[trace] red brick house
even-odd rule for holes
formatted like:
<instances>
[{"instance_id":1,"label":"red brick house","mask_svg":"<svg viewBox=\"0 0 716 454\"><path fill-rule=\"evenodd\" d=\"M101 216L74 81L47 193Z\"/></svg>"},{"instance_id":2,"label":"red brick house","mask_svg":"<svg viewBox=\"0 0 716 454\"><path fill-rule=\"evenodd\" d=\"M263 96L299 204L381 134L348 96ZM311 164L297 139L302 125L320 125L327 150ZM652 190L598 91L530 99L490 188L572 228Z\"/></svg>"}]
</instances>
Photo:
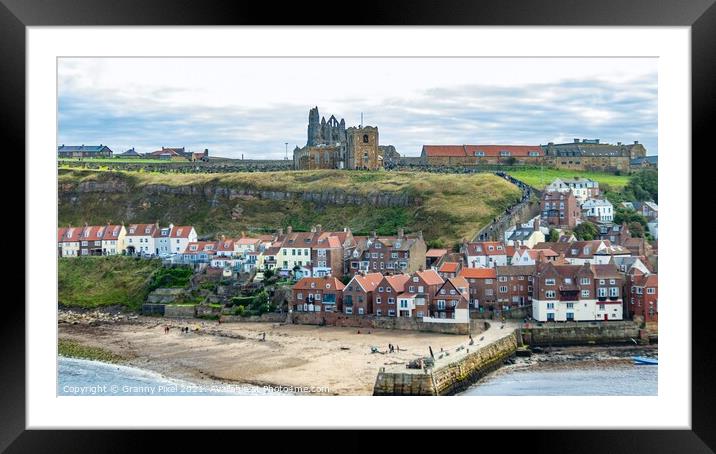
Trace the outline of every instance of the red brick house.
<instances>
[{"instance_id":1,"label":"red brick house","mask_svg":"<svg viewBox=\"0 0 716 454\"><path fill-rule=\"evenodd\" d=\"M469 294L470 308L477 309L480 307L494 307L496 302L497 288L497 273L495 268L463 268L460 272L459 276L464 278L468 281L469 289Z\"/></svg>"},{"instance_id":2,"label":"red brick house","mask_svg":"<svg viewBox=\"0 0 716 454\"><path fill-rule=\"evenodd\" d=\"M439 288L445 282L435 270L431 270L417 271L410 275L410 279L405 286L405 292L411 294L415 294L415 314L417 318L427 314L428 308Z\"/></svg>"},{"instance_id":3,"label":"red brick house","mask_svg":"<svg viewBox=\"0 0 716 454\"><path fill-rule=\"evenodd\" d=\"M342 309L342 304L344 284L335 277L309 277L299 280L293 287L290 307L295 311L300 312L340 312Z\"/></svg>"},{"instance_id":4,"label":"red brick house","mask_svg":"<svg viewBox=\"0 0 716 454\"><path fill-rule=\"evenodd\" d=\"M342 244L339 237L333 235L332 232L322 232L311 248L311 257L312 275L317 277L328 276L343 276L344 266L344 253Z\"/></svg>"},{"instance_id":5,"label":"red brick house","mask_svg":"<svg viewBox=\"0 0 716 454\"><path fill-rule=\"evenodd\" d=\"M373 314L373 300L376 288L383 279L383 275L379 273L370 273L365 275L359 274L355 275L346 286L343 292L343 311L345 314L366 315Z\"/></svg>"},{"instance_id":6,"label":"red brick house","mask_svg":"<svg viewBox=\"0 0 716 454\"><path fill-rule=\"evenodd\" d=\"M497 302L502 308L509 307L519 307L529 305L532 299L533 283L533 278L535 271L535 265L515 265L511 266L500 266L496 267L497 281Z\"/></svg>"},{"instance_id":7,"label":"red brick house","mask_svg":"<svg viewBox=\"0 0 716 454\"><path fill-rule=\"evenodd\" d=\"M580 217L580 209L573 191L565 192L552 191L543 193L540 206L541 212L541 224L547 226L554 226L560 228L572 230L576 226L577 221Z\"/></svg>"},{"instance_id":8,"label":"red brick house","mask_svg":"<svg viewBox=\"0 0 716 454\"><path fill-rule=\"evenodd\" d=\"M634 266L626 275L624 306L625 313L631 319L642 319L646 322L658 322L658 275L654 273L644 273Z\"/></svg>"},{"instance_id":9,"label":"red brick house","mask_svg":"<svg viewBox=\"0 0 716 454\"><path fill-rule=\"evenodd\" d=\"M432 303L429 304L429 317L436 319L452 319L458 322L469 321L468 307L469 303L469 285L467 281L463 276L449 279L443 283L435 294Z\"/></svg>"},{"instance_id":10,"label":"red brick house","mask_svg":"<svg viewBox=\"0 0 716 454\"><path fill-rule=\"evenodd\" d=\"M355 274L361 272L369 272L385 274L393 274L410 273L424 267L426 262L426 244L420 231L417 235L405 235L403 229L399 229L396 237L379 237L374 233L359 244L354 251L350 259L350 273Z\"/></svg>"},{"instance_id":11,"label":"red brick house","mask_svg":"<svg viewBox=\"0 0 716 454\"><path fill-rule=\"evenodd\" d=\"M377 316L394 316L398 315L397 305L399 295L404 293L406 283L410 280L410 276L405 274L384 276L378 285L374 295L373 313Z\"/></svg>"}]
</instances>

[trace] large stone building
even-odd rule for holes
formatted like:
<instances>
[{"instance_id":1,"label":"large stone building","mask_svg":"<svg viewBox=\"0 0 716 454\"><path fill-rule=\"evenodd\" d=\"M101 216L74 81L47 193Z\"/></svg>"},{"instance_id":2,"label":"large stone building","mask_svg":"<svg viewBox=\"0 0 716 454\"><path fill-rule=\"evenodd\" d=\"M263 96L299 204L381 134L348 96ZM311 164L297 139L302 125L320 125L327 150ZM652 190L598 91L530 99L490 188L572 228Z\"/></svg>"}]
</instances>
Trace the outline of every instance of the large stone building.
<instances>
[{"instance_id":1,"label":"large stone building","mask_svg":"<svg viewBox=\"0 0 716 454\"><path fill-rule=\"evenodd\" d=\"M379 142L378 127L364 126L346 128L344 119L338 120L333 115L326 121L325 117L319 118L318 106L309 111L309 122L307 130L307 144L302 148L296 147L293 152L294 168L298 170L329 169L358 169L375 170L381 168L383 159L379 151Z\"/></svg>"},{"instance_id":2,"label":"large stone building","mask_svg":"<svg viewBox=\"0 0 716 454\"><path fill-rule=\"evenodd\" d=\"M540 147L544 150L545 164L558 168L562 168L578 170L605 171L614 172L614 171L629 172L631 162L646 155L646 148L635 140L633 144L624 144L620 142L616 144L600 143L599 139L576 139L571 143L555 144L551 142Z\"/></svg>"}]
</instances>

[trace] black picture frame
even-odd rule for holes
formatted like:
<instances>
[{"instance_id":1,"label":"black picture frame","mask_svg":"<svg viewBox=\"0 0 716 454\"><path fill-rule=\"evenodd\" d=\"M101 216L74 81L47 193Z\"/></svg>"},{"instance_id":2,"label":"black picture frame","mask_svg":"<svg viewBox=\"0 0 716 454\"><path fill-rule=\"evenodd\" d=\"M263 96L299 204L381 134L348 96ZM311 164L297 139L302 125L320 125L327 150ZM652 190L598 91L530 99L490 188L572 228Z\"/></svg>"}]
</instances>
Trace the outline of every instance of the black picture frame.
<instances>
[{"instance_id":1,"label":"black picture frame","mask_svg":"<svg viewBox=\"0 0 716 454\"><path fill-rule=\"evenodd\" d=\"M25 150L25 28L31 26L205 25L415 25L645 26L690 26L692 41L692 144L706 144L716 109L716 0L598 0L493 0L474 2L447 0L437 2L428 0L361 2L359 14L338 13L335 9L315 7L303 2L276 4L269 2L242 3L225 1L133 0L0 0L0 104L3 108L3 122L6 130L5 143L8 151ZM716 362L708 350L711 340L709 318L704 316L692 319L692 430L650 431L626 431L618 430L538 432L524 430L517 436L494 434L497 440L520 440L531 450L547 449L553 452L650 452L711 452L716 443L712 411L716 406L713 389L716 378L714 372ZM5 304L0 354L4 361L0 371L0 422L0 449L9 452L61 452L129 450L138 446L142 432L121 431L25 431L25 345L24 306ZM186 437L161 437L165 449L180 449ZM692 313L709 309L710 300L692 306ZM677 304L691 304L690 291L687 298ZM636 424L640 410L634 408Z\"/></svg>"}]
</instances>

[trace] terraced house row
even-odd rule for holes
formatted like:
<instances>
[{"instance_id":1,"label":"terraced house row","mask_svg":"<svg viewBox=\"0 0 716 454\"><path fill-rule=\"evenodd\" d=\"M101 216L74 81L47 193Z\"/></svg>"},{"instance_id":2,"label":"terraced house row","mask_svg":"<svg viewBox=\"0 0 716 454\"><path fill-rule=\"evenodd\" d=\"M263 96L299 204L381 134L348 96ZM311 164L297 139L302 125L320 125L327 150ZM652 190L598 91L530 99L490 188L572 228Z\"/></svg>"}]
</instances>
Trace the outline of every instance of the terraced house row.
<instances>
[{"instance_id":1,"label":"terraced house row","mask_svg":"<svg viewBox=\"0 0 716 454\"><path fill-rule=\"evenodd\" d=\"M175 226L171 224L165 228L156 224L107 225L93 226L86 225L79 227L70 226L58 228L58 256L63 257L115 255L127 254L132 255L166 255L183 252L189 243L196 240L197 235L193 226Z\"/></svg>"}]
</instances>

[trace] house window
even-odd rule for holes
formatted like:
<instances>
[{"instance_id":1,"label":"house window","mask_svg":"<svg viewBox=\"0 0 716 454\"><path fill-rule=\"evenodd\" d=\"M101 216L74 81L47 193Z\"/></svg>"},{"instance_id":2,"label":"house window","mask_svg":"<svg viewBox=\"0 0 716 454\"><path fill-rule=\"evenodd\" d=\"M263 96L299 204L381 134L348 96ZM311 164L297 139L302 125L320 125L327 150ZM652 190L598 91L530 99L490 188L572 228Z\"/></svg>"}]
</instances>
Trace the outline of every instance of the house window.
<instances>
[{"instance_id":1,"label":"house window","mask_svg":"<svg viewBox=\"0 0 716 454\"><path fill-rule=\"evenodd\" d=\"M609 290L609 296L612 297L617 297L619 296L618 287L611 287Z\"/></svg>"},{"instance_id":2,"label":"house window","mask_svg":"<svg viewBox=\"0 0 716 454\"><path fill-rule=\"evenodd\" d=\"M607 295L607 288L598 288L598 297L606 297Z\"/></svg>"},{"instance_id":3,"label":"house window","mask_svg":"<svg viewBox=\"0 0 716 454\"><path fill-rule=\"evenodd\" d=\"M547 321L554 321L555 319L554 313L547 313Z\"/></svg>"},{"instance_id":4,"label":"house window","mask_svg":"<svg viewBox=\"0 0 716 454\"><path fill-rule=\"evenodd\" d=\"M376 304L381 304L381 301L382 303L381 297L376 297Z\"/></svg>"},{"instance_id":5,"label":"house window","mask_svg":"<svg viewBox=\"0 0 716 454\"><path fill-rule=\"evenodd\" d=\"M647 294L655 294L656 292L656 288L647 288Z\"/></svg>"},{"instance_id":6,"label":"house window","mask_svg":"<svg viewBox=\"0 0 716 454\"><path fill-rule=\"evenodd\" d=\"M582 290L581 292L581 296L584 298L588 298L590 295L590 290Z\"/></svg>"},{"instance_id":7,"label":"house window","mask_svg":"<svg viewBox=\"0 0 716 454\"><path fill-rule=\"evenodd\" d=\"M574 319L574 313L572 312L568 312L567 311L566 316L567 321L573 321Z\"/></svg>"},{"instance_id":8,"label":"house window","mask_svg":"<svg viewBox=\"0 0 716 454\"><path fill-rule=\"evenodd\" d=\"M574 305L574 303L567 303L566 305L567 309L573 309Z\"/></svg>"},{"instance_id":9,"label":"house window","mask_svg":"<svg viewBox=\"0 0 716 454\"><path fill-rule=\"evenodd\" d=\"M508 287L506 286L500 286L499 289L500 293L507 293L508 289Z\"/></svg>"},{"instance_id":10,"label":"house window","mask_svg":"<svg viewBox=\"0 0 716 454\"><path fill-rule=\"evenodd\" d=\"M363 137L363 143L369 143L369 138L367 134L364 134Z\"/></svg>"},{"instance_id":11,"label":"house window","mask_svg":"<svg viewBox=\"0 0 716 454\"><path fill-rule=\"evenodd\" d=\"M418 311L417 313L417 317L424 317L424 312L422 311Z\"/></svg>"},{"instance_id":12,"label":"house window","mask_svg":"<svg viewBox=\"0 0 716 454\"><path fill-rule=\"evenodd\" d=\"M487 284L488 285L493 283L493 280L491 279L485 279L485 284Z\"/></svg>"},{"instance_id":13,"label":"house window","mask_svg":"<svg viewBox=\"0 0 716 454\"><path fill-rule=\"evenodd\" d=\"M545 285L555 285L555 279L545 279Z\"/></svg>"},{"instance_id":14,"label":"house window","mask_svg":"<svg viewBox=\"0 0 716 454\"><path fill-rule=\"evenodd\" d=\"M589 285L590 283L590 279L588 278L581 278L580 283L582 285Z\"/></svg>"},{"instance_id":15,"label":"house window","mask_svg":"<svg viewBox=\"0 0 716 454\"><path fill-rule=\"evenodd\" d=\"M492 296L493 294L493 289L485 289L485 295L488 296Z\"/></svg>"},{"instance_id":16,"label":"house window","mask_svg":"<svg viewBox=\"0 0 716 454\"><path fill-rule=\"evenodd\" d=\"M438 310L444 310L445 308L445 300L438 300L437 303Z\"/></svg>"},{"instance_id":17,"label":"house window","mask_svg":"<svg viewBox=\"0 0 716 454\"><path fill-rule=\"evenodd\" d=\"M382 314L382 312L379 308L377 311L376 309L376 314L377 316L381 316Z\"/></svg>"},{"instance_id":18,"label":"house window","mask_svg":"<svg viewBox=\"0 0 716 454\"><path fill-rule=\"evenodd\" d=\"M547 309L554 309L554 303L547 303Z\"/></svg>"},{"instance_id":19,"label":"house window","mask_svg":"<svg viewBox=\"0 0 716 454\"><path fill-rule=\"evenodd\" d=\"M351 307L347 307L346 310L346 314L351 315L353 314L353 309Z\"/></svg>"},{"instance_id":20,"label":"house window","mask_svg":"<svg viewBox=\"0 0 716 454\"><path fill-rule=\"evenodd\" d=\"M393 316L395 316L395 310L389 310L388 313L388 315L392 317Z\"/></svg>"},{"instance_id":21,"label":"house window","mask_svg":"<svg viewBox=\"0 0 716 454\"><path fill-rule=\"evenodd\" d=\"M364 308L360 307L359 309L358 307L358 314L360 315L364 315Z\"/></svg>"},{"instance_id":22,"label":"house window","mask_svg":"<svg viewBox=\"0 0 716 454\"><path fill-rule=\"evenodd\" d=\"M605 310L605 304L599 304L598 307L599 305L599 310Z\"/></svg>"},{"instance_id":23,"label":"house window","mask_svg":"<svg viewBox=\"0 0 716 454\"><path fill-rule=\"evenodd\" d=\"M556 296L556 291L552 290L547 290L549 291L545 291L545 297L549 299L554 299Z\"/></svg>"},{"instance_id":24,"label":"house window","mask_svg":"<svg viewBox=\"0 0 716 454\"><path fill-rule=\"evenodd\" d=\"M498 280L500 281L498 282L507 282L507 277L505 276L499 276Z\"/></svg>"}]
</instances>

